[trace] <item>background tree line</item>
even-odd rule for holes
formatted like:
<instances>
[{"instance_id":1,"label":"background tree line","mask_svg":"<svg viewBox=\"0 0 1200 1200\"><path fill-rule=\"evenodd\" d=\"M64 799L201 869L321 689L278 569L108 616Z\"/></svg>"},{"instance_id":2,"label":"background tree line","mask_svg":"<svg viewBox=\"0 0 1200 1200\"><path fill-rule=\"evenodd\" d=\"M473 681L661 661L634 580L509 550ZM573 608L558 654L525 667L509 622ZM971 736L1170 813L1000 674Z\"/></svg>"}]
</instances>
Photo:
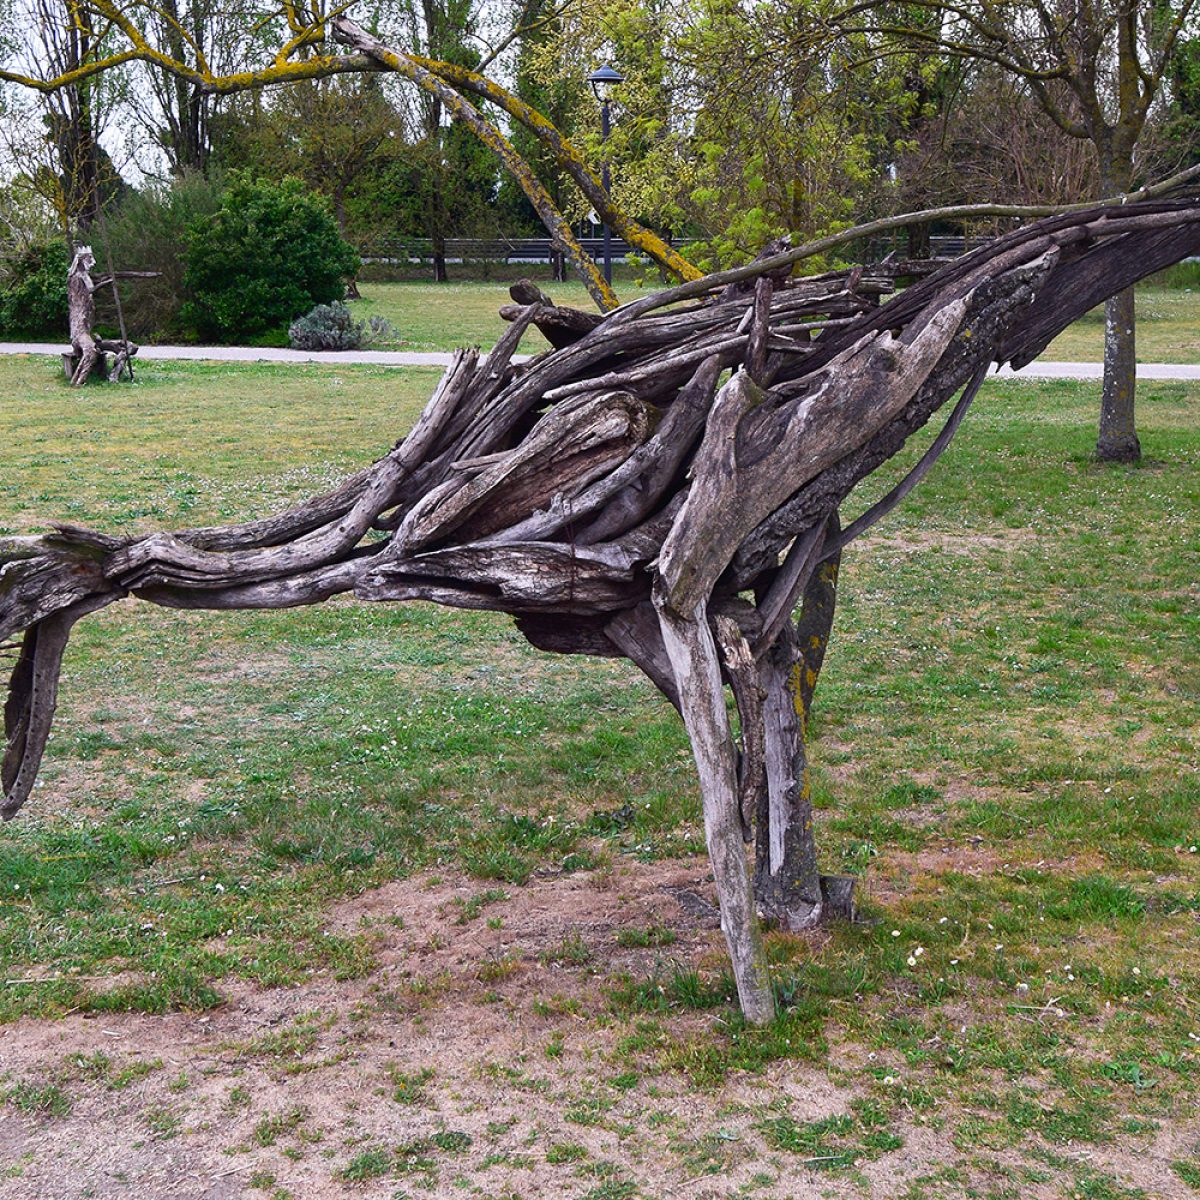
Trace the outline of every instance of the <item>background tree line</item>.
<instances>
[{"instance_id":1,"label":"background tree line","mask_svg":"<svg viewBox=\"0 0 1200 1200\"><path fill-rule=\"evenodd\" d=\"M688 239L687 257L702 270L743 261L783 234L801 241L897 211L986 201L1051 204L1093 199L1138 185L1200 160L1200 44L1192 0L986 0L975 3L785 0L750 7L726 0L401 0L355 8L357 22L442 76L495 79L578 146L591 169L608 159L614 208L673 240ZM56 239L90 238L112 247L124 267L162 270L156 313L178 313L184 301L181 262L186 230L218 210L228 177L298 178L325 201L344 239L362 248L389 238L427 238L435 279L447 278L445 241L538 233L540 213L523 185L433 89L411 88L376 61L326 58L329 27L323 10L212 1L11 0L0 45L5 159L0 252L9 283ZM566 220L582 223L598 205L564 155L485 92L473 99L484 118L505 133ZM585 77L603 61L622 71L612 138L600 143L598 109ZM1132 374L1131 297L1110 311L1110 350ZM1116 431L1116 457L1137 455L1131 419ZM904 249L915 257L927 253L929 228L914 227ZM271 61L295 81L261 88ZM132 28L157 57L129 54ZM25 75L59 81L52 90L29 91ZM188 69L164 72L160 59Z\"/></svg>"}]
</instances>

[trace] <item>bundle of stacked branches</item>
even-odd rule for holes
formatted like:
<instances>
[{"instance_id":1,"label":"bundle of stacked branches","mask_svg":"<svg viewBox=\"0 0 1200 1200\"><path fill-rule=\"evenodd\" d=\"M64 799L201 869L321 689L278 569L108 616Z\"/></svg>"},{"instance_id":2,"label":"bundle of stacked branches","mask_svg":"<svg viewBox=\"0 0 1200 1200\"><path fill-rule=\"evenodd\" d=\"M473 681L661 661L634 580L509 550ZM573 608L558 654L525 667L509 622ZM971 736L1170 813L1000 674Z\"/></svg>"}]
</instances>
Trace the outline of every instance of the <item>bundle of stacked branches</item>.
<instances>
[{"instance_id":1,"label":"bundle of stacked branches","mask_svg":"<svg viewBox=\"0 0 1200 1200\"><path fill-rule=\"evenodd\" d=\"M459 350L413 429L380 459L333 490L274 517L245 524L121 538L60 524L47 536L0 539L0 640L21 633L7 701L3 814L10 818L29 794L50 730L60 663L72 624L124 596L179 608L246 609L309 605L348 592L364 602L417 600L510 613L531 644L555 652L628 657L679 709L694 749L713 873L741 1004L749 1020L766 1021L774 1011L757 916L800 929L846 907L846 889L821 877L813 835L804 728L832 620L837 565L841 549L898 503L944 450L993 362L1028 363L1070 322L1137 279L1200 250L1200 200L1183 199L1071 212L1011 232L882 303L887 272L857 270L793 279L794 251L650 296L603 316L558 308L531 285L516 288L506 332L490 356ZM843 529L838 510L857 484L888 461L956 393L957 405L919 464L884 497ZM555 348L523 363L513 356L530 325L543 330ZM740 732L735 740L724 698L728 686L737 704Z\"/></svg>"}]
</instances>

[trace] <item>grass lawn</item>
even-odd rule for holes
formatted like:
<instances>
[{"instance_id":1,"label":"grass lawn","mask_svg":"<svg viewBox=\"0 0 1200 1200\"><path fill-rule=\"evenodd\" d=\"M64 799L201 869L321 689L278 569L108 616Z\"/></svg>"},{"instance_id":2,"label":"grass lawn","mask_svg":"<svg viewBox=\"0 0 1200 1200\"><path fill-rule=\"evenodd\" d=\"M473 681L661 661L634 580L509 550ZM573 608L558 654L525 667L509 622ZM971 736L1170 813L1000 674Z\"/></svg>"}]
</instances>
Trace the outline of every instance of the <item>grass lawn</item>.
<instances>
[{"instance_id":1,"label":"grass lawn","mask_svg":"<svg viewBox=\"0 0 1200 1200\"><path fill-rule=\"evenodd\" d=\"M1136 299L1136 346L1138 362L1200 364L1200 289L1143 286L1138 289ZM1102 306L1081 318L1054 340L1041 357L1051 361L1103 361L1104 315Z\"/></svg>"},{"instance_id":2,"label":"grass lawn","mask_svg":"<svg viewBox=\"0 0 1200 1200\"><path fill-rule=\"evenodd\" d=\"M68 653L59 718L40 785L20 819L0 829L0 1198L42 1194L59 1178L102 1195L118 1173L142 1194L295 1196L440 1195L619 1197L1181 1197L1200 1193L1200 757L1200 387L1145 385L1139 397L1143 466L1103 469L1090 461L1098 396L1087 384L991 382L933 475L876 535L846 553L840 609L813 720L819 831L826 870L859 874L865 921L810 937L769 936L785 1015L768 1031L746 1030L735 1013L720 935L687 894L710 896L690 751L674 713L624 662L541 656L494 615L344 602L279 614L200 614L123 603L80 625ZM57 517L116 531L262 515L374 457L403 431L436 381L431 371L143 363L136 385L70 393L50 359L0 360L0 527L25 531Z\"/></svg>"},{"instance_id":3,"label":"grass lawn","mask_svg":"<svg viewBox=\"0 0 1200 1200\"><path fill-rule=\"evenodd\" d=\"M360 283L362 301L351 305L357 319L377 315L386 318L398 333L396 347L418 351L442 351L473 343L489 349L508 326L498 315L500 307L511 302L507 282L450 282L441 285L430 282ZM559 283L539 279L539 286L558 303L596 312L595 305L580 281ZM533 329L522 346L527 353L547 348L549 344ZM622 301L644 294L635 285L616 281Z\"/></svg>"}]
</instances>

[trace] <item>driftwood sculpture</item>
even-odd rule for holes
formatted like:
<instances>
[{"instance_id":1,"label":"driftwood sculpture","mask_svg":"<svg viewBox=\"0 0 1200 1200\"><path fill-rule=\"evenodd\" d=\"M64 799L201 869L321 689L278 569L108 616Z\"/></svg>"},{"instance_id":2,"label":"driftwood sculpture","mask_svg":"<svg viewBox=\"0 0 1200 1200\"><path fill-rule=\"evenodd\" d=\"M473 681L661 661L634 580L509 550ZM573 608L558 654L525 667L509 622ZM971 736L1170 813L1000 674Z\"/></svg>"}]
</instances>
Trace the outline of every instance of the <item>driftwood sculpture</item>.
<instances>
[{"instance_id":1,"label":"driftwood sculpture","mask_svg":"<svg viewBox=\"0 0 1200 1200\"><path fill-rule=\"evenodd\" d=\"M63 355L64 372L74 387L80 387L94 374L116 383L127 369L132 379L132 359L140 348L125 335L119 295L116 291L115 280L122 278L149 278L158 276L156 272L118 272L93 281L91 273L95 266L95 258L91 246L82 245L77 248L68 273L68 307L71 350ZM94 293L97 287L113 286L122 327L122 337L118 339L97 338L94 332L96 317ZM106 364L109 352L114 356L111 368Z\"/></svg>"},{"instance_id":2,"label":"driftwood sculpture","mask_svg":"<svg viewBox=\"0 0 1200 1200\"><path fill-rule=\"evenodd\" d=\"M509 612L532 644L548 651L629 657L680 710L693 746L702 792L706 836L741 1004L749 1020L763 1022L775 1011L755 913L799 929L846 905L845 889L820 877L814 843L803 733L832 618L838 553L913 488L949 442L992 362L1028 363L1064 327L1115 291L1200 249L1200 200L1114 205L1060 216L1011 232L880 304L890 282L862 269L794 280L788 253L639 300L604 317L556 307L530 284L516 289L506 334L488 358L459 350L417 423L388 453L326 494L265 521L120 539L60 524L48 536L0 539L0 641L22 633L5 708L4 816L11 817L30 793L50 728L60 664L71 626L81 617L127 596L166 606L221 609L305 606L345 592L365 601L416 600ZM961 394L942 430L914 470L882 500L842 529L838 509L856 484L883 464L955 394ZM530 325L543 329L555 349L517 366L512 356ZM735 741L726 705L726 685L738 706L740 733Z\"/></svg>"}]
</instances>

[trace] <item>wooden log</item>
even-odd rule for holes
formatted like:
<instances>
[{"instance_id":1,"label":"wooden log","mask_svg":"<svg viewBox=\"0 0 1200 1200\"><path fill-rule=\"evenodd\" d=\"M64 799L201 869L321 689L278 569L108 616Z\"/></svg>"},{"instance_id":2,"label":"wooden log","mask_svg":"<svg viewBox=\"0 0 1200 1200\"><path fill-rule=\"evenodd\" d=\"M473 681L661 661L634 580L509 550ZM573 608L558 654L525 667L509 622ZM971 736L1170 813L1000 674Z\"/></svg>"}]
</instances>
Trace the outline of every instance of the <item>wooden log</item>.
<instances>
[{"instance_id":1,"label":"wooden log","mask_svg":"<svg viewBox=\"0 0 1200 1200\"><path fill-rule=\"evenodd\" d=\"M493 536L494 541L534 540L547 537L569 524L575 526L574 540L581 545L595 544L616 537L645 519L662 499L700 433L721 367L720 356L712 356L702 364L689 383L669 405L666 415L648 441L640 445L620 466L572 497L559 493L547 508ZM601 508L591 523L578 524Z\"/></svg>"},{"instance_id":2,"label":"wooden log","mask_svg":"<svg viewBox=\"0 0 1200 1200\"><path fill-rule=\"evenodd\" d=\"M119 591L103 575L103 557L87 549L60 545L52 538L37 540L38 552L20 556L0 565L0 641L4 641L57 613L96 596Z\"/></svg>"},{"instance_id":3,"label":"wooden log","mask_svg":"<svg viewBox=\"0 0 1200 1200\"><path fill-rule=\"evenodd\" d=\"M56 705L62 660L72 626L81 618L118 598L118 594L105 594L87 598L45 617L28 628L9 682L4 714L6 747L0 766L0 783L4 791L0 803L0 818L7 821L17 814L33 788L51 729Z\"/></svg>"},{"instance_id":4,"label":"wooden log","mask_svg":"<svg viewBox=\"0 0 1200 1200\"><path fill-rule=\"evenodd\" d=\"M697 599L708 596L744 538L803 485L890 423L904 408L927 379L961 325L968 306L964 298L939 307L930 305L899 338L886 333L865 337L837 357L815 377L799 403L783 406L765 404L766 397L742 371L737 374L714 406L704 440L693 462L695 479L687 501L665 543L659 567L671 605L679 612L694 610Z\"/></svg>"},{"instance_id":5,"label":"wooden log","mask_svg":"<svg viewBox=\"0 0 1200 1200\"><path fill-rule=\"evenodd\" d=\"M580 530L577 539L581 544L592 544L616 536L647 517L660 502L679 475L701 432L714 398L717 381L723 368L721 355L711 355L701 363L690 380L671 404L661 427L646 448L647 454L636 475L625 482L594 520Z\"/></svg>"},{"instance_id":6,"label":"wooden log","mask_svg":"<svg viewBox=\"0 0 1200 1200\"><path fill-rule=\"evenodd\" d=\"M747 536L738 548L731 567L729 584L735 589L749 586L763 571L774 568L779 553L796 536L841 504L858 483L899 451L911 434L924 425L938 408L991 362L991 352L1011 322L1019 317L1056 266L1057 254L1052 250L1031 262L1008 272L1000 279L979 285L970 295L962 333L951 341L934 371L907 406L890 422L795 492ZM810 385L806 379L774 384L772 392L780 395L794 388L799 396L807 395ZM906 292L891 304L908 301Z\"/></svg>"},{"instance_id":7,"label":"wooden log","mask_svg":"<svg viewBox=\"0 0 1200 1200\"><path fill-rule=\"evenodd\" d=\"M557 350L573 343L596 327L604 319L601 314L560 306L530 280L522 279L510 287L509 292L515 304L500 307L500 316L507 321L517 320L530 305L539 305L539 310L534 320L536 327Z\"/></svg>"},{"instance_id":8,"label":"wooden log","mask_svg":"<svg viewBox=\"0 0 1200 1200\"><path fill-rule=\"evenodd\" d=\"M453 534L463 541L476 541L522 520L561 494L567 501L590 483L621 466L648 437L656 415L651 407L629 393L608 391L581 397L550 409L517 448L484 460L483 470L466 482L451 481L414 506L397 530L390 553L404 558L425 546L433 545Z\"/></svg>"},{"instance_id":9,"label":"wooden log","mask_svg":"<svg viewBox=\"0 0 1200 1200\"><path fill-rule=\"evenodd\" d=\"M755 286L752 328L746 354L746 369L751 379L759 386L766 386L767 351L771 328L771 302L775 286L770 276L762 276L756 282Z\"/></svg>"},{"instance_id":10,"label":"wooden log","mask_svg":"<svg viewBox=\"0 0 1200 1200\"><path fill-rule=\"evenodd\" d=\"M518 629L533 646L553 653L610 657L627 657L605 631L612 618L606 612L593 616L577 615L567 618L555 614L527 613L516 616L515 623Z\"/></svg>"},{"instance_id":11,"label":"wooden log","mask_svg":"<svg viewBox=\"0 0 1200 1200\"><path fill-rule=\"evenodd\" d=\"M794 541L779 570L761 596L757 605L761 620L761 631L756 641L756 649L760 655L773 645L789 621L797 603L807 587L813 572L822 556L827 522L821 519Z\"/></svg>"},{"instance_id":12,"label":"wooden log","mask_svg":"<svg viewBox=\"0 0 1200 1200\"><path fill-rule=\"evenodd\" d=\"M605 635L627 657L640 668L677 710L681 707L673 668L664 645L658 618L651 602L647 600L612 617L605 626Z\"/></svg>"},{"instance_id":13,"label":"wooden log","mask_svg":"<svg viewBox=\"0 0 1200 1200\"><path fill-rule=\"evenodd\" d=\"M470 545L431 551L406 558L389 558L372 566L354 589L360 600L410 599L412 586L446 584L483 595L498 602L487 606L515 613L533 612L602 613L634 605L646 592L646 583L635 575L636 561L614 561L598 547L576 547L554 543L530 543L498 546Z\"/></svg>"},{"instance_id":14,"label":"wooden log","mask_svg":"<svg viewBox=\"0 0 1200 1200\"><path fill-rule=\"evenodd\" d=\"M830 515L826 526L821 563L811 575L804 590L800 613L796 620L796 633L802 669L798 693L801 706L802 733L807 737L807 723L819 677L828 647L835 615L841 558L840 548L829 551L829 546L839 542L840 524L837 512Z\"/></svg>"},{"instance_id":15,"label":"wooden log","mask_svg":"<svg viewBox=\"0 0 1200 1200\"><path fill-rule=\"evenodd\" d=\"M732 736L722 690L718 656L704 605L682 617L658 595L655 599L665 649L673 670L682 715L687 728L700 781L706 841L720 906L722 928L729 951L740 1005L748 1022L765 1025L775 1016L775 1005L763 943L756 916L749 870L744 850Z\"/></svg>"},{"instance_id":16,"label":"wooden log","mask_svg":"<svg viewBox=\"0 0 1200 1200\"><path fill-rule=\"evenodd\" d=\"M766 787L766 776L763 704L765 694L762 688L754 655L737 622L728 614L715 614L712 620L714 636L724 672L730 684L738 710L741 730L741 745L738 760L738 808L744 842L750 842L760 795Z\"/></svg>"},{"instance_id":17,"label":"wooden log","mask_svg":"<svg viewBox=\"0 0 1200 1200\"><path fill-rule=\"evenodd\" d=\"M759 664L760 680L765 696L763 708L767 799L765 807L765 837L761 817L753 892L760 912L769 920L795 932L819 923L824 913L812 818L812 799L800 691L804 662L795 628L789 622Z\"/></svg>"}]
</instances>

